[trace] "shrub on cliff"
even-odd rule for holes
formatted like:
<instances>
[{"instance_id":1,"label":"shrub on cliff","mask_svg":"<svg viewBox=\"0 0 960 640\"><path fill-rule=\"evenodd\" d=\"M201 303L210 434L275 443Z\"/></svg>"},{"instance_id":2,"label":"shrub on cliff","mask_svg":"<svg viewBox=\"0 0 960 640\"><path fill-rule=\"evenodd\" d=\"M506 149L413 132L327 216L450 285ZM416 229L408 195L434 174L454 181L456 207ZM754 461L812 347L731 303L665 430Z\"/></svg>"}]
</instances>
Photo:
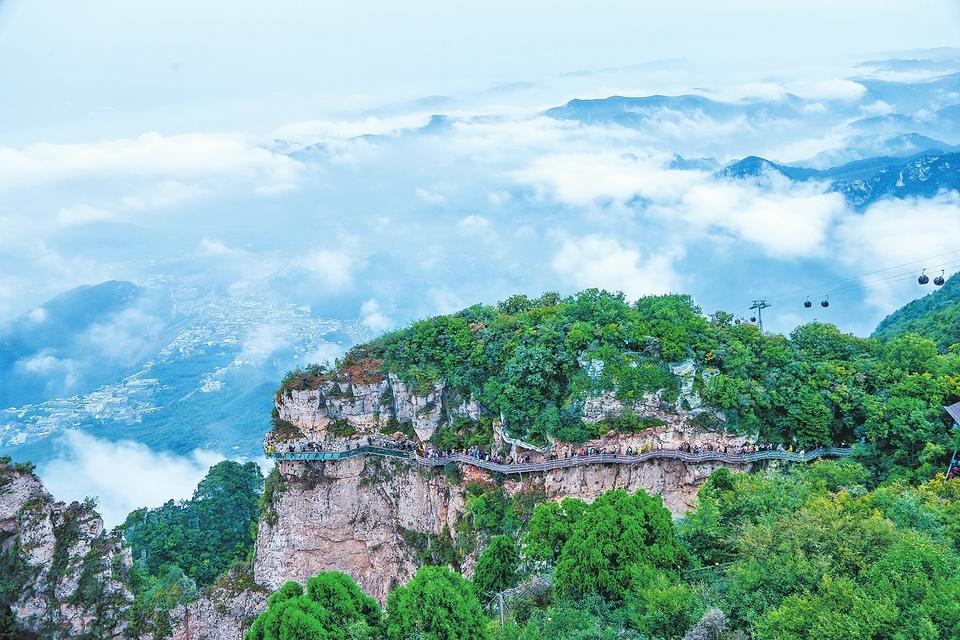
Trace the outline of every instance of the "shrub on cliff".
<instances>
[{"instance_id":1,"label":"shrub on cliff","mask_svg":"<svg viewBox=\"0 0 960 640\"><path fill-rule=\"evenodd\" d=\"M938 453L929 468L920 465L926 443L952 451L943 405L960 400L960 351L916 336L906 336L887 342L844 334L832 325L814 322L797 328L789 337L760 333L753 323L735 323L731 314L718 312L707 318L688 295L647 296L632 303L619 294L590 289L564 298L549 293L536 300L517 295L496 306L476 305L455 314L427 319L355 348L341 363L340 374L356 377L357 362L376 369L367 375L393 374L423 392L439 381L480 402L486 416L502 417L508 433L539 444L551 437L574 443L612 428L626 433L657 425L628 413L590 426L582 422L583 401L588 397L611 392L628 406L655 391L668 401L679 399L680 381L669 365L684 361L692 362L692 390L724 416L722 422L711 412L698 418L706 427L758 434L764 440L804 448L833 443L854 442L865 436L875 455L868 462L880 476L929 478L929 470L947 461L949 453ZM444 446L464 446L452 433L437 433Z\"/></svg>"},{"instance_id":2,"label":"shrub on cliff","mask_svg":"<svg viewBox=\"0 0 960 640\"><path fill-rule=\"evenodd\" d=\"M504 535L493 536L477 562L473 577L473 582L478 594L483 596L500 592L515 585L516 581L516 574L519 561L519 550L513 539Z\"/></svg>"},{"instance_id":3,"label":"shrub on cliff","mask_svg":"<svg viewBox=\"0 0 960 640\"><path fill-rule=\"evenodd\" d=\"M446 567L429 566L421 568L409 583L394 590L389 596L387 606L387 637L391 640L488 640L487 620L472 585L457 573Z\"/></svg>"},{"instance_id":4,"label":"shrub on cliff","mask_svg":"<svg viewBox=\"0 0 960 640\"><path fill-rule=\"evenodd\" d=\"M652 497L641 489L632 495L622 490L612 490L603 494L587 507L573 525L569 536L558 556L555 573L555 586L559 593L567 597L576 598L595 593L610 601L622 601L632 589L638 571L645 571L647 566L670 570L684 566L688 561L688 555L676 536L670 512L663 506L661 497Z\"/></svg>"},{"instance_id":5,"label":"shrub on cliff","mask_svg":"<svg viewBox=\"0 0 960 640\"><path fill-rule=\"evenodd\" d=\"M267 609L257 617L245 636L245 640L379 640L382 635L382 621L380 608L376 601L364 594L350 577L340 572L322 572L307 581L306 591L299 583L288 581L269 597Z\"/></svg>"}]
</instances>

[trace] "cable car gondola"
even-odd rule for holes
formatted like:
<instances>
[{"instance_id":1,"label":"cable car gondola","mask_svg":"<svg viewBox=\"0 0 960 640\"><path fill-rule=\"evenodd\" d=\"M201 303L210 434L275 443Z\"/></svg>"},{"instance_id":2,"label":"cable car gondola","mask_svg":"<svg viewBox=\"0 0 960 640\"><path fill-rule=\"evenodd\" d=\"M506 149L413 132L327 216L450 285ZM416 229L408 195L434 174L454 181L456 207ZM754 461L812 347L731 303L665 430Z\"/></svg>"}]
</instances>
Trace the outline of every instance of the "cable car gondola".
<instances>
[{"instance_id":1,"label":"cable car gondola","mask_svg":"<svg viewBox=\"0 0 960 640\"><path fill-rule=\"evenodd\" d=\"M809 300L805 300L803 304L804 307L809 309L810 308L812 307L812 302Z\"/></svg>"},{"instance_id":2,"label":"cable car gondola","mask_svg":"<svg viewBox=\"0 0 960 640\"><path fill-rule=\"evenodd\" d=\"M755 316L751 316L750 318L750 322L753 323L754 323L758 320L757 319Z\"/></svg>"},{"instance_id":3,"label":"cable car gondola","mask_svg":"<svg viewBox=\"0 0 960 640\"><path fill-rule=\"evenodd\" d=\"M829 303L830 304L828 299L825 299L820 302L821 307L825 308L829 307Z\"/></svg>"},{"instance_id":4,"label":"cable car gondola","mask_svg":"<svg viewBox=\"0 0 960 640\"><path fill-rule=\"evenodd\" d=\"M918 278L918 283L921 285L925 285L929 282L929 278L925 273L925 269L924 269L921 274Z\"/></svg>"},{"instance_id":5,"label":"cable car gondola","mask_svg":"<svg viewBox=\"0 0 960 640\"><path fill-rule=\"evenodd\" d=\"M943 275L943 270L940 275L934 278L933 282L935 286L943 286L945 282Z\"/></svg>"}]
</instances>

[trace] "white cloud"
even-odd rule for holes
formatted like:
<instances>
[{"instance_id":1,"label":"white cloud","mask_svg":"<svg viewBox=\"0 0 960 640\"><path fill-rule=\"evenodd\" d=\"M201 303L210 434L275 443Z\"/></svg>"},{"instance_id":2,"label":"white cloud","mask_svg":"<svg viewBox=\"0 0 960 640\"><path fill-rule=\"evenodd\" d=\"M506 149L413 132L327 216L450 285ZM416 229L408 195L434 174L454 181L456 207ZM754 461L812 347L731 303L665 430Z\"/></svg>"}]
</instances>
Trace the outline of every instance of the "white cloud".
<instances>
[{"instance_id":1,"label":"white cloud","mask_svg":"<svg viewBox=\"0 0 960 640\"><path fill-rule=\"evenodd\" d=\"M115 219L115 215L109 211L85 205L79 205L79 206L61 209L58 213L57 218L57 222L63 227L81 225L101 221L110 221Z\"/></svg>"},{"instance_id":2,"label":"white cloud","mask_svg":"<svg viewBox=\"0 0 960 640\"><path fill-rule=\"evenodd\" d=\"M824 193L825 186L818 183L795 183L778 173L771 173L754 180L719 180L706 172L669 170L662 167L660 156L653 154L643 158L620 154L600 153L596 154L568 154L547 156L534 161L531 166L514 174L519 180L535 184L544 196L578 207L587 207L608 203L623 205L638 197L644 204L642 216L657 218L671 237L694 241L702 235L725 235L757 245L772 257L790 258L821 253L832 224L847 211L840 194Z\"/></svg>"},{"instance_id":3,"label":"white cloud","mask_svg":"<svg viewBox=\"0 0 960 640\"><path fill-rule=\"evenodd\" d=\"M832 223L847 211L842 197L835 193L824 193L819 185L796 185L778 177L772 177L773 182L737 181L706 181L692 188L683 195L677 209L665 208L659 212L664 217L676 216L697 228L709 231L718 231L755 244L772 257L789 258L822 254Z\"/></svg>"},{"instance_id":4,"label":"white cloud","mask_svg":"<svg viewBox=\"0 0 960 640\"><path fill-rule=\"evenodd\" d=\"M27 312L26 317L35 324L39 324L43 322L47 319L48 315L47 311L42 307L36 307Z\"/></svg>"},{"instance_id":5,"label":"white cloud","mask_svg":"<svg viewBox=\"0 0 960 640\"><path fill-rule=\"evenodd\" d=\"M312 120L293 123L280 127L275 134L282 138L299 143L334 142L365 135L382 135L393 134L404 129L421 127L429 123L430 113L408 115L386 118L371 117L354 120Z\"/></svg>"},{"instance_id":6,"label":"white cloud","mask_svg":"<svg viewBox=\"0 0 960 640\"><path fill-rule=\"evenodd\" d=\"M422 188L417 188L415 192L418 198L428 204L438 206L446 203L446 198L441 194Z\"/></svg>"},{"instance_id":7,"label":"white cloud","mask_svg":"<svg viewBox=\"0 0 960 640\"><path fill-rule=\"evenodd\" d=\"M871 116L886 115L893 113L894 109L893 107L884 101L880 100L873 101L874 102L861 106L861 112L865 115Z\"/></svg>"},{"instance_id":8,"label":"white cloud","mask_svg":"<svg viewBox=\"0 0 960 640\"><path fill-rule=\"evenodd\" d=\"M246 364L260 365L275 353L290 346L290 327L276 324L258 326L247 334L243 340L241 352L238 357L239 362Z\"/></svg>"},{"instance_id":9,"label":"white cloud","mask_svg":"<svg viewBox=\"0 0 960 640\"><path fill-rule=\"evenodd\" d=\"M375 299L371 298L362 304L360 312L360 322L367 328L377 333L383 332L393 326L393 321L381 308L379 302Z\"/></svg>"},{"instance_id":10,"label":"white cloud","mask_svg":"<svg viewBox=\"0 0 960 640\"><path fill-rule=\"evenodd\" d=\"M20 148L0 146L0 189L23 188L64 180L88 178L188 178L205 180L228 177L254 181L256 186L285 185L295 182L301 165L288 157L272 153L249 143L243 137L220 134L186 134L167 136L156 133L146 133L134 138L111 140L93 143L57 144L39 143Z\"/></svg>"},{"instance_id":11,"label":"white cloud","mask_svg":"<svg viewBox=\"0 0 960 640\"><path fill-rule=\"evenodd\" d=\"M482 215L472 214L461 219L457 224L458 227L463 234L471 236L477 236L489 240L496 237L496 233L490 220Z\"/></svg>"},{"instance_id":12,"label":"white cloud","mask_svg":"<svg viewBox=\"0 0 960 640\"><path fill-rule=\"evenodd\" d=\"M338 358L342 357L346 351L344 347L338 344L324 342L319 345L314 350L303 355L301 361L306 364L320 363L325 364L333 363Z\"/></svg>"},{"instance_id":13,"label":"white cloud","mask_svg":"<svg viewBox=\"0 0 960 640\"><path fill-rule=\"evenodd\" d=\"M858 82L846 79L825 79L806 84L798 84L793 86L794 91L806 98L849 101L859 100L866 92L866 87Z\"/></svg>"},{"instance_id":14,"label":"white cloud","mask_svg":"<svg viewBox=\"0 0 960 640\"><path fill-rule=\"evenodd\" d=\"M64 447L63 453L42 466L38 472L50 492L60 500L82 500L88 496L99 497L99 510L107 526L111 527L121 523L130 512L141 507L156 507L171 499L186 499L191 497L196 486L211 466L223 460L224 456L210 451L196 450L187 457L153 451L145 445L129 441L113 442L96 438L80 431L71 429L64 432L59 441Z\"/></svg>"},{"instance_id":15,"label":"white cloud","mask_svg":"<svg viewBox=\"0 0 960 640\"><path fill-rule=\"evenodd\" d=\"M443 315L457 312L466 306L460 297L448 287L433 288L428 292L433 305L433 313Z\"/></svg>"},{"instance_id":16,"label":"white cloud","mask_svg":"<svg viewBox=\"0 0 960 640\"><path fill-rule=\"evenodd\" d=\"M513 198L509 191L503 190L497 190L495 191L491 191L486 194L487 203L491 206L497 208L504 206L510 203Z\"/></svg>"},{"instance_id":17,"label":"white cloud","mask_svg":"<svg viewBox=\"0 0 960 640\"><path fill-rule=\"evenodd\" d=\"M930 199L882 200L874 204L861 215L846 218L836 232L837 255L856 272L869 273L860 280L866 290L866 302L879 310L891 310L918 296L916 277L921 269L927 268L931 279L945 269L947 276L960 269L960 254L955 240L960 237L960 196L955 193ZM892 265L907 265L897 269L888 269ZM878 268L887 270L873 274Z\"/></svg>"},{"instance_id":18,"label":"white cloud","mask_svg":"<svg viewBox=\"0 0 960 640\"><path fill-rule=\"evenodd\" d=\"M551 260L553 269L570 280L578 288L594 287L623 292L632 300L650 294L660 294L680 290L681 282L673 268L674 256L664 253L644 256L637 248L623 245L616 239L594 234L581 238L566 238Z\"/></svg>"},{"instance_id":19,"label":"white cloud","mask_svg":"<svg viewBox=\"0 0 960 640\"><path fill-rule=\"evenodd\" d=\"M517 180L533 184L552 197L563 202L578 206L587 206L602 201L614 200L622 203L638 195L655 199L672 198L703 178L697 172L663 170L658 157L637 158L610 152L597 153L556 154L538 158L528 167L512 174Z\"/></svg>"},{"instance_id":20,"label":"white cloud","mask_svg":"<svg viewBox=\"0 0 960 640\"><path fill-rule=\"evenodd\" d=\"M301 262L308 269L318 276L327 288L333 290L342 290L351 284L353 279L353 269L358 265L358 260L346 249L342 248L337 250L321 249L313 252L305 256Z\"/></svg>"},{"instance_id":21,"label":"white cloud","mask_svg":"<svg viewBox=\"0 0 960 640\"><path fill-rule=\"evenodd\" d=\"M82 373L83 363L73 359L63 359L46 352L44 352L16 361L15 367L24 372L46 378L48 388L55 388L59 391L68 393L73 391Z\"/></svg>"},{"instance_id":22,"label":"white cloud","mask_svg":"<svg viewBox=\"0 0 960 640\"><path fill-rule=\"evenodd\" d=\"M89 328L83 337L83 343L93 349L92 359L103 359L128 365L132 365L146 357L151 347L156 346L165 325L162 319L138 307L122 310L107 322L96 324Z\"/></svg>"},{"instance_id":23,"label":"white cloud","mask_svg":"<svg viewBox=\"0 0 960 640\"><path fill-rule=\"evenodd\" d=\"M247 254L243 250L235 249L218 240L211 240L207 238L202 238L198 245L201 254L211 256L242 256Z\"/></svg>"}]
</instances>

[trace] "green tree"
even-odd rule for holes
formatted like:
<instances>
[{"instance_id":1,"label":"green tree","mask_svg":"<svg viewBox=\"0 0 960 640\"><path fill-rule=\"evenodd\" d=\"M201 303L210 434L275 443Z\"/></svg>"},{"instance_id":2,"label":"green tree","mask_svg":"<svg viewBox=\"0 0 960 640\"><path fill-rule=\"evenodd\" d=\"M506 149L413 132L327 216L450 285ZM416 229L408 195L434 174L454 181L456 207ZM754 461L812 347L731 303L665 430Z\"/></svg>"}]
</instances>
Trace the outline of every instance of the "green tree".
<instances>
[{"instance_id":1,"label":"green tree","mask_svg":"<svg viewBox=\"0 0 960 640\"><path fill-rule=\"evenodd\" d=\"M519 550L513 539L504 535L499 535L492 538L478 560L473 577L473 582L478 594L482 596L500 592L516 584L516 574L519 561Z\"/></svg>"},{"instance_id":2,"label":"green tree","mask_svg":"<svg viewBox=\"0 0 960 640\"><path fill-rule=\"evenodd\" d=\"M588 504L574 498L565 498L559 502L548 502L537 505L528 524L527 530L523 538L523 551L526 556L534 560L544 561L553 564L559 556L561 551L572 533L574 525L588 508Z\"/></svg>"},{"instance_id":3,"label":"green tree","mask_svg":"<svg viewBox=\"0 0 960 640\"><path fill-rule=\"evenodd\" d=\"M267 609L257 617L245 636L246 640L374 640L381 637L382 624L380 608L373 599L363 594L350 577L338 572L322 572L308 581L306 592L299 583L288 581L268 598Z\"/></svg>"},{"instance_id":4,"label":"green tree","mask_svg":"<svg viewBox=\"0 0 960 640\"><path fill-rule=\"evenodd\" d=\"M833 416L823 400L822 396L815 390L805 386L790 409L790 417L794 421L797 440L799 446L808 448L829 443L831 439L830 426Z\"/></svg>"},{"instance_id":5,"label":"green tree","mask_svg":"<svg viewBox=\"0 0 960 640\"><path fill-rule=\"evenodd\" d=\"M642 490L632 495L622 490L612 490L598 497L577 521L558 558L555 574L555 586L562 595L573 598L594 593L612 601L620 601L628 593L633 575L639 565L648 564L662 568L677 568L686 564L688 558L675 533L670 512L664 508L660 497L652 497Z\"/></svg>"},{"instance_id":6,"label":"green tree","mask_svg":"<svg viewBox=\"0 0 960 640\"><path fill-rule=\"evenodd\" d=\"M704 606L696 592L669 572L659 570L649 565L637 565L632 579L631 590L626 597L626 608L629 613L630 625L645 637L651 638L678 639L684 636L685 632L697 622L705 610Z\"/></svg>"},{"instance_id":7,"label":"green tree","mask_svg":"<svg viewBox=\"0 0 960 640\"><path fill-rule=\"evenodd\" d=\"M394 590L387 599L387 635L390 640L487 640L489 636L483 611L471 584L449 568L428 566L421 568L409 583Z\"/></svg>"}]
</instances>

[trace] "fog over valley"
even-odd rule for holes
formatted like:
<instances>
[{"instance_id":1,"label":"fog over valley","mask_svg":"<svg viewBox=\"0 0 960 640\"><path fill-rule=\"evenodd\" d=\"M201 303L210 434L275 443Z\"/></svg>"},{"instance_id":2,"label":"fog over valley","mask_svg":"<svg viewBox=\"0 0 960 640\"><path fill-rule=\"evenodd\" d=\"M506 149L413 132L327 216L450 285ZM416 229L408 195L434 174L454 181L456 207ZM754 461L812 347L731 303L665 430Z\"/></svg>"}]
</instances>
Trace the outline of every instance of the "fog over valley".
<instances>
[{"instance_id":1,"label":"fog over valley","mask_svg":"<svg viewBox=\"0 0 960 640\"><path fill-rule=\"evenodd\" d=\"M817 318L864 337L891 311L929 291L917 288L916 274L960 271L960 48L956 10L945 3L919 3L944 20L921 40L883 21L870 39L859 31L873 4L853 2L827 28L822 50L787 32L786 22L813 20L797 8L783 15L750 1L690 18L685 49L656 31L657 20L676 20L679 9L626 9L622 25L612 3L555 16L543 2L515 9L514 22L478 19L505 44L483 42L448 9L433 17L443 26L415 43L386 27L426 20L422 8L330 9L322 28L312 8L285 12L276 33L257 29L253 2L210 34L209 51L190 38L206 10L183 7L183 32L155 2L106 37L97 20L118 4L101 0L83 12L60 2L64 15L49 26L28 2L0 2L0 76L17 95L0 109L0 453L37 462L40 474L62 499L99 495L109 525L135 507L189 495L210 462L225 458L260 460L275 390L285 371L310 362L331 362L356 344L413 321L512 296L602 288L635 299L649 294L689 293L707 314L724 309L749 322L751 302L765 298L764 330L784 333ZM71 52L60 64L12 52L36 52L57 36ZM129 494L170 475L183 481L160 492ZM522 27L538 17L546 21L527 44ZM896 10L903 25L920 25L919 11ZM132 485L116 488L110 478L125 477ZM433 52L450 44L449 60ZM606 36L596 26L617 23Z\"/></svg>"}]
</instances>

